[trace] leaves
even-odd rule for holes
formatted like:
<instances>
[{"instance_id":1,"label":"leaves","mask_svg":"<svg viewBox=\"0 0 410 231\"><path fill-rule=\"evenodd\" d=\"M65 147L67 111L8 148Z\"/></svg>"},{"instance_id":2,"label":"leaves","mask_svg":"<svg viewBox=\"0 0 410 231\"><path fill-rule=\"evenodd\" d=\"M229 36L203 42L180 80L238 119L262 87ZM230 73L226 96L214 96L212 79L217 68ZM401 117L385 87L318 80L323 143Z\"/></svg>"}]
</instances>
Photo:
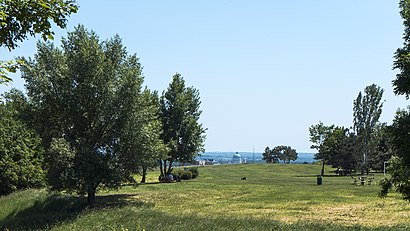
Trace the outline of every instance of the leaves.
<instances>
[{"instance_id":1,"label":"leaves","mask_svg":"<svg viewBox=\"0 0 410 231\"><path fill-rule=\"evenodd\" d=\"M159 114L162 122L163 129L163 133L161 137L170 150L168 158L169 161L191 162L203 149L205 138L205 130L199 120L201 113L200 108L200 99L198 90L192 87L185 87L185 82L180 74L176 73L173 77L172 81L169 86L166 92L163 92L160 102L160 110Z\"/></svg>"},{"instance_id":2,"label":"leaves","mask_svg":"<svg viewBox=\"0 0 410 231\"><path fill-rule=\"evenodd\" d=\"M15 111L18 107L17 102L7 100L6 104L0 104L0 186L0 195L7 194L19 189L24 189L32 187L40 187L44 185L44 173L42 169L43 159L43 151L40 138L36 133L28 128L19 118L19 111Z\"/></svg>"}]
</instances>

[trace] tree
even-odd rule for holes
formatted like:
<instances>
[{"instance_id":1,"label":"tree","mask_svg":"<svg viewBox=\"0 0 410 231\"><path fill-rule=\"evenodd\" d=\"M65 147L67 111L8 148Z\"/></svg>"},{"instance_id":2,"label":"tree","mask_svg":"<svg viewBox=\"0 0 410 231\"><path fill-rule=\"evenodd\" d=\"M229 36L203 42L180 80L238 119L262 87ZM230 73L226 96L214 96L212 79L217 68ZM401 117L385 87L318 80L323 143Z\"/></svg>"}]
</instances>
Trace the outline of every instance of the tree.
<instances>
[{"instance_id":1,"label":"tree","mask_svg":"<svg viewBox=\"0 0 410 231\"><path fill-rule=\"evenodd\" d=\"M343 127L335 127L327 136L322 145L322 150L327 157L326 164L330 164L335 168L342 168L346 172L350 172L356 169L358 161L357 150L357 138L355 134L351 132L347 129Z\"/></svg>"},{"instance_id":2,"label":"tree","mask_svg":"<svg viewBox=\"0 0 410 231\"><path fill-rule=\"evenodd\" d=\"M169 85L167 91L162 94L160 101L160 117L162 122L163 130L162 139L169 149L168 156L160 161L160 172L163 177L171 173L172 164L176 161L183 162L191 162L200 153L204 151L203 147L205 139L205 130L199 121L202 111L200 111L200 99L198 90L192 87L185 87L185 82L180 74L176 73L173 77L172 81Z\"/></svg>"},{"instance_id":3,"label":"tree","mask_svg":"<svg viewBox=\"0 0 410 231\"><path fill-rule=\"evenodd\" d=\"M353 113L354 121L354 129L358 137L359 147L363 156L362 159L362 174L364 173L364 169L368 171L368 159L372 153L374 149L372 146L372 137L375 129L380 117L382 110L383 105L382 98L384 90L378 86L373 84L366 87L364 91L364 96L360 91L358 96L354 102Z\"/></svg>"},{"instance_id":4,"label":"tree","mask_svg":"<svg viewBox=\"0 0 410 231\"><path fill-rule=\"evenodd\" d=\"M141 102L141 106L134 111L132 116L125 127L124 131L123 140L125 144L123 147L134 151L138 157L135 163L131 163L130 167L135 166L137 172L142 175L141 183L145 183L148 169L153 169L159 165L159 160L165 158L168 150L167 148L160 138L160 134L162 134L162 126L159 117L159 98L156 91L152 92L146 88L142 93Z\"/></svg>"},{"instance_id":5,"label":"tree","mask_svg":"<svg viewBox=\"0 0 410 231\"><path fill-rule=\"evenodd\" d=\"M272 149L271 151L269 147L267 147L266 146L265 151L262 155L263 157L261 158L267 162L265 163L278 163L279 161L278 157L276 155L273 151Z\"/></svg>"},{"instance_id":6,"label":"tree","mask_svg":"<svg viewBox=\"0 0 410 231\"><path fill-rule=\"evenodd\" d=\"M280 146L277 146L271 151L273 154L275 156L285 164L286 163L290 164L290 161L294 161L298 158L296 150L291 148L290 146L278 145Z\"/></svg>"},{"instance_id":7,"label":"tree","mask_svg":"<svg viewBox=\"0 0 410 231\"><path fill-rule=\"evenodd\" d=\"M406 200L410 201L410 155L409 151L410 145L410 106L405 110L398 110L390 130L392 146L393 151L398 157L393 156L390 162L390 168L388 169L391 176L389 179L386 179L381 182L381 190L380 195L385 197L393 184L399 192L403 195ZM401 17L403 18L404 31L403 38L404 39L403 48L398 48L394 56L395 60L392 68L399 70L395 80L393 82L394 93L397 95L405 95L407 100L409 99L410 93L410 15L410 0L400 0L399 4Z\"/></svg>"},{"instance_id":8,"label":"tree","mask_svg":"<svg viewBox=\"0 0 410 231\"><path fill-rule=\"evenodd\" d=\"M19 102L13 100L19 98L19 92L14 90L5 96L6 102L0 104L0 189L0 195L8 194L16 190L44 186L44 172L42 168L44 151L41 145L41 139L33 130L28 128L24 122L19 119L19 111L15 110L19 107Z\"/></svg>"},{"instance_id":9,"label":"tree","mask_svg":"<svg viewBox=\"0 0 410 231\"><path fill-rule=\"evenodd\" d=\"M76 13L78 9L78 6L74 0L1 0L0 5L0 47L5 47L11 50L15 49L18 45L16 44L26 39L28 35L31 36L40 33L44 40L53 39L54 32L51 29L51 20L60 28L65 28L67 24L67 19L72 13ZM7 82L11 80L8 76L6 72L15 72L20 63L16 63L11 61L0 61L0 83L4 81Z\"/></svg>"},{"instance_id":10,"label":"tree","mask_svg":"<svg viewBox=\"0 0 410 231\"><path fill-rule=\"evenodd\" d=\"M33 60L25 60L26 64L22 68L22 77L26 80L26 84L30 105L35 116L36 129L41 135L49 153L57 153L64 158L65 162L60 164L70 169L56 169L56 173L68 172L65 178L53 177L62 181L49 182L55 190L66 190L88 195L88 204L93 204L95 200L95 194L98 187L118 188L123 180L128 178L137 171L133 164L137 163L138 157L135 150L129 148L129 142L125 142L128 130L126 129L132 122L136 134L145 130L139 126L144 125L144 121L139 120L145 116L135 114L141 111L141 86L143 82L140 63L136 55L128 55L118 35L105 42L100 42L96 34L87 30L82 26L78 26L62 40L62 50L49 43L39 42L37 46L38 50ZM132 148L139 148L135 144Z\"/></svg>"},{"instance_id":11,"label":"tree","mask_svg":"<svg viewBox=\"0 0 410 231\"><path fill-rule=\"evenodd\" d=\"M381 183L381 187L382 189L380 193L381 196L386 196L389 190L393 186L395 186L396 190L403 195L404 199L410 201L410 152L409 154L410 146L410 106L408 106L407 110L398 110L394 119L390 130L391 134L391 141L393 146L393 150L396 155L391 158L390 163L388 170L390 174L390 178L384 179Z\"/></svg>"},{"instance_id":12,"label":"tree","mask_svg":"<svg viewBox=\"0 0 410 231\"><path fill-rule=\"evenodd\" d=\"M324 142L327 138L329 134L333 131L334 127L334 125L329 126L325 126L320 120L319 124L310 126L309 129L309 139L312 144L311 149L315 149L319 152L317 153L316 153L314 158L317 160L321 160L322 162L321 176L325 175L324 174L324 170L325 164L329 158L326 154L326 153L323 149L323 144Z\"/></svg>"},{"instance_id":13,"label":"tree","mask_svg":"<svg viewBox=\"0 0 410 231\"><path fill-rule=\"evenodd\" d=\"M372 147L375 147L374 152L369 160L369 166L374 170L379 171L383 171L384 167L384 162L389 161L392 156L393 150L392 152L391 130L391 126L388 126L384 123L382 123L377 125L374 132L373 141Z\"/></svg>"},{"instance_id":14,"label":"tree","mask_svg":"<svg viewBox=\"0 0 410 231\"><path fill-rule=\"evenodd\" d=\"M404 40L403 47L396 50L394 58L395 58L393 65L393 69L399 70L399 74L396 74L396 78L393 82L393 87L395 95L405 95L407 100L409 99L410 93L410 58L409 60L410 54L410 10L409 12L410 6L410 0L400 0L399 5L400 9L401 9L400 13L403 20L404 29L403 38Z\"/></svg>"}]
</instances>

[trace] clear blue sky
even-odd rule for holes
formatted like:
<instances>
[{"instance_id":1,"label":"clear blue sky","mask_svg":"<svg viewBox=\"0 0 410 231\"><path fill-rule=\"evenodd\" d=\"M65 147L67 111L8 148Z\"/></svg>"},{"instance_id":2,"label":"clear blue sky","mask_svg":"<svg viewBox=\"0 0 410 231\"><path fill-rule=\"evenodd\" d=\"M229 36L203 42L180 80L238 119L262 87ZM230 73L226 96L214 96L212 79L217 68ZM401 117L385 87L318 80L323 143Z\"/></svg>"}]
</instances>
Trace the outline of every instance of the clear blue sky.
<instances>
[{"instance_id":1,"label":"clear blue sky","mask_svg":"<svg viewBox=\"0 0 410 231\"><path fill-rule=\"evenodd\" d=\"M60 38L80 23L93 30L104 40L119 34L129 53L137 53L144 68L145 83L149 88L161 91L165 90L175 72L181 73L188 85L199 89L202 102L202 123L208 128L205 149L209 151L251 151L262 152L266 146L289 145L301 152L312 152L308 138L308 126L320 122L350 127L352 122L353 99L368 85L375 83L385 89L385 103L381 121L390 123L398 107L404 108L408 103L403 97L393 96L391 82L396 77L392 67L394 50L402 46L403 29L398 7L398 1L374 0L345 0L285 1L237 0L157 1L153 0L125 1L78 0L80 7L78 13L70 17L67 30L56 29L56 43L60 44ZM8 59L14 56L33 56L37 38L26 40L18 49L8 53L5 49L0 50L2 59ZM23 89L23 81L16 76L14 83L7 87L0 86L1 92L11 87Z\"/></svg>"}]
</instances>

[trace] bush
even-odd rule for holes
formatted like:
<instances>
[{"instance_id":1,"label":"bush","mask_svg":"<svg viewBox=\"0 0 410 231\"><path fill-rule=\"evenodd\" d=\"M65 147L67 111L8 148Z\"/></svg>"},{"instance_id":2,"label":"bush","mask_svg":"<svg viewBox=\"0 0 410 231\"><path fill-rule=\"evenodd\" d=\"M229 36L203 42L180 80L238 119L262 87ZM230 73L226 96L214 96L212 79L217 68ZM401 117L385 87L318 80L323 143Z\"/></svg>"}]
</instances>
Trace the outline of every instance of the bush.
<instances>
[{"instance_id":1,"label":"bush","mask_svg":"<svg viewBox=\"0 0 410 231\"><path fill-rule=\"evenodd\" d=\"M16 190L44 186L44 172L42 168L44 151L41 145L41 139L35 132L27 128L25 124L13 117L12 112L7 106L0 104L0 187L0 195L5 195L11 193Z\"/></svg>"},{"instance_id":2,"label":"bush","mask_svg":"<svg viewBox=\"0 0 410 231\"><path fill-rule=\"evenodd\" d=\"M198 167L192 167L194 168L189 168L188 171L191 172L192 176L192 179L195 179L198 175L199 177L199 172Z\"/></svg>"},{"instance_id":3,"label":"bush","mask_svg":"<svg viewBox=\"0 0 410 231\"><path fill-rule=\"evenodd\" d=\"M182 169L177 169L172 171L172 173L174 176L174 178L178 179L178 178L182 180L188 180L196 178L199 174L199 172L197 168L190 168L186 171Z\"/></svg>"},{"instance_id":4,"label":"bush","mask_svg":"<svg viewBox=\"0 0 410 231\"><path fill-rule=\"evenodd\" d=\"M192 173L189 171L183 171L183 173L182 173L180 178L183 180L188 180L192 179Z\"/></svg>"}]
</instances>

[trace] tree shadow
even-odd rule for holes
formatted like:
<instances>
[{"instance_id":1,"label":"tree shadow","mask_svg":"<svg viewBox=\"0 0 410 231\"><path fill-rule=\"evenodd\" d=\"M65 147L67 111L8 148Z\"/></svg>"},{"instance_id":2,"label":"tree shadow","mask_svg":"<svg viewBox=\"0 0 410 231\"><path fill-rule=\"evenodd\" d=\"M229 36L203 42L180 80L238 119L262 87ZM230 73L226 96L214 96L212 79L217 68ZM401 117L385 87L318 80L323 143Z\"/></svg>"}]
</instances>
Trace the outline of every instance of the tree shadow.
<instances>
[{"instance_id":1,"label":"tree shadow","mask_svg":"<svg viewBox=\"0 0 410 231\"><path fill-rule=\"evenodd\" d=\"M136 194L118 194L102 196L97 196L95 205L91 207L87 204L87 198L75 196L54 194L43 200L37 200L31 207L21 210L17 209L9 214L7 217L0 221L0 230L40 230L49 229L59 223L74 219L81 214L89 211L107 208L114 208L123 207L128 205L132 205L141 207L146 205L150 207L155 206L153 205L145 203L132 197Z\"/></svg>"},{"instance_id":2,"label":"tree shadow","mask_svg":"<svg viewBox=\"0 0 410 231\"><path fill-rule=\"evenodd\" d=\"M351 175L345 175L347 176L332 174L326 174L321 177L347 177L354 176L353 174ZM311 174L308 174L304 175L297 175L294 177L313 177L315 178L321 175L318 174L316 175Z\"/></svg>"}]
</instances>

